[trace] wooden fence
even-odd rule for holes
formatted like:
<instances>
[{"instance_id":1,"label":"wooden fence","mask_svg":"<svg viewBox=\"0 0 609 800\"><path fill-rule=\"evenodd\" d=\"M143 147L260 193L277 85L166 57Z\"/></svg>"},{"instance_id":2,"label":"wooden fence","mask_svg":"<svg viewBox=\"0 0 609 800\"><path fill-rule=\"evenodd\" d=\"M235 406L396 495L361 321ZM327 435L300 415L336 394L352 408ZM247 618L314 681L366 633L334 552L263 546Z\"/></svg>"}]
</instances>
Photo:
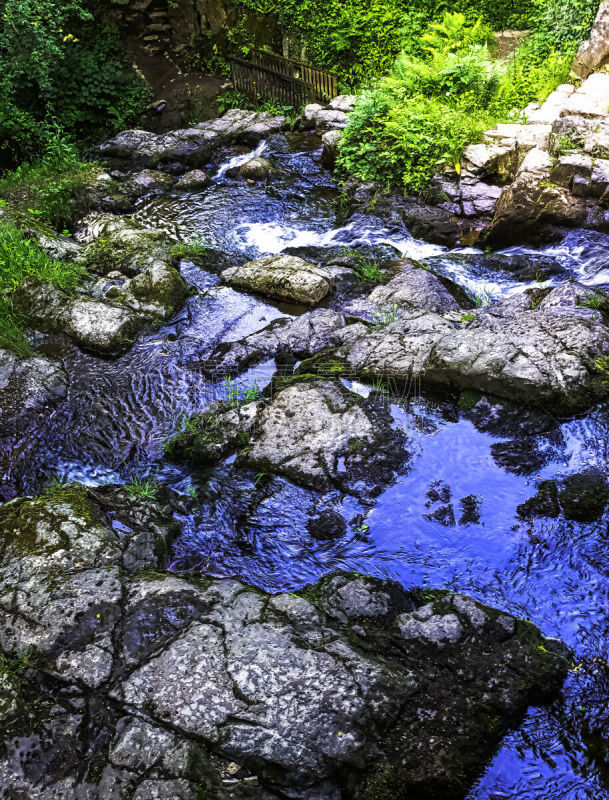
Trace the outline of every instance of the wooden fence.
<instances>
[{"instance_id":1,"label":"wooden fence","mask_svg":"<svg viewBox=\"0 0 609 800\"><path fill-rule=\"evenodd\" d=\"M284 105L300 106L309 103L318 102L323 103L337 94L337 75L278 55L261 51L251 51L250 60L231 58L232 81L235 89L249 96L266 100L274 100Z\"/></svg>"}]
</instances>

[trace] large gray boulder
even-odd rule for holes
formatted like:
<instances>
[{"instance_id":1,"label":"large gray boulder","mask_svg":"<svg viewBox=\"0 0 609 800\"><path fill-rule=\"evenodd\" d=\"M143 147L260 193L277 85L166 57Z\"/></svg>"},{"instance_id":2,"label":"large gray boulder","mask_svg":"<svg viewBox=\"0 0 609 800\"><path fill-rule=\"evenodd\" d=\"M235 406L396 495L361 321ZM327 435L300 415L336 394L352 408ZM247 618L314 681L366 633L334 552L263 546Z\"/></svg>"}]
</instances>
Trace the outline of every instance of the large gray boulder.
<instances>
[{"instance_id":1,"label":"large gray boulder","mask_svg":"<svg viewBox=\"0 0 609 800\"><path fill-rule=\"evenodd\" d=\"M404 466L408 457L403 434L392 426L392 417L381 396L375 395L366 400L344 388L336 378L340 377L340 371L333 380L300 381L279 390L259 413L251 435L250 444L241 457L241 462L258 470L286 476L295 482L316 489L339 488L343 491L362 496L376 495Z\"/></svg>"},{"instance_id":2,"label":"large gray boulder","mask_svg":"<svg viewBox=\"0 0 609 800\"><path fill-rule=\"evenodd\" d=\"M221 275L222 280L234 288L255 292L267 297L312 306L317 305L330 291L333 285L332 277L327 271L298 257L283 255L257 259L240 266L227 269Z\"/></svg>"},{"instance_id":3,"label":"large gray boulder","mask_svg":"<svg viewBox=\"0 0 609 800\"><path fill-rule=\"evenodd\" d=\"M574 75L584 80L593 72L602 68L609 58L609 0L601 0L597 14L588 39L581 43L571 69Z\"/></svg>"},{"instance_id":4,"label":"large gray boulder","mask_svg":"<svg viewBox=\"0 0 609 800\"><path fill-rule=\"evenodd\" d=\"M88 350L105 354L110 354L122 350L138 328L138 321L135 314L127 308L99 301L86 299L76 299L65 294L55 287L33 279L28 279L14 294L14 303L27 317L30 324L37 329L49 333L64 333L73 338L79 345Z\"/></svg>"},{"instance_id":5,"label":"large gray boulder","mask_svg":"<svg viewBox=\"0 0 609 800\"><path fill-rule=\"evenodd\" d=\"M399 273L386 284L376 287L368 297L368 301L379 308L394 306L401 309L430 311L445 313L463 308L473 308L473 302L460 287L449 280L440 277L427 268L412 261L406 260L400 264Z\"/></svg>"},{"instance_id":6,"label":"large gray boulder","mask_svg":"<svg viewBox=\"0 0 609 800\"><path fill-rule=\"evenodd\" d=\"M605 324L601 311L581 305L582 296L568 288L558 287L538 307L533 308L528 295L519 295L480 311L459 322L452 321L436 313L424 312L405 314L382 330L366 332L342 347L316 357L333 357L343 361L348 369L371 379L389 379L408 384L413 380L420 380L428 385L478 390L524 404L551 407L557 410L572 411L588 407L606 397L609 390L606 374L609 351L609 327Z\"/></svg>"},{"instance_id":7,"label":"large gray boulder","mask_svg":"<svg viewBox=\"0 0 609 800\"><path fill-rule=\"evenodd\" d=\"M584 201L574 197L567 189L552 184L550 180L552 165L551 157L547 151L535 148L525 156L514 181L503 189L496 206L492 222L483 239L493 245L506 245L522 239L545 224L575 226L585 224L587 216L587 209Z\"/></svg>"},{"instance_id":8,"label":"large gray boulder","mask_svg":"<svg viewBox=\"0 0 609 800\"><path fill-rule=\"evenodd\" d=\"M232 108L221 118L200 124L196 127L157 135L146 131L136 130L123 131L99 147L100 156L106 159L114 159L131 162L135 165L150 167L165 163L178 163L188 167L201 167L207 164L216 149L230 142L254 146L261 140L282 129L285 119L265 112L256 113Z\"/></svg>"},{"instance_id":9,"label":"large gray boulder","mask_svg":"<svg viewBox=\"0 0 609 800\"><path fill-rule=\"evenodd\" d=\"M557 642L545 639L533 625L454 593L407 591L395 583L340 572L297 594L269 595L231 579L188 580L160 571L159 554L176 532L168 509L153 501L136 500L114 487L93 490L69 484L39 498L20 498L0 508L0 652L8 658L0 671L0 713L3 719L0 754L0 791L10 797L118 800L279 799L402 797L433 789L437 797L462 798L509 726L520 719L530 703L552 698L559 689L569 666Z\"/></svg>"}]
</instances>

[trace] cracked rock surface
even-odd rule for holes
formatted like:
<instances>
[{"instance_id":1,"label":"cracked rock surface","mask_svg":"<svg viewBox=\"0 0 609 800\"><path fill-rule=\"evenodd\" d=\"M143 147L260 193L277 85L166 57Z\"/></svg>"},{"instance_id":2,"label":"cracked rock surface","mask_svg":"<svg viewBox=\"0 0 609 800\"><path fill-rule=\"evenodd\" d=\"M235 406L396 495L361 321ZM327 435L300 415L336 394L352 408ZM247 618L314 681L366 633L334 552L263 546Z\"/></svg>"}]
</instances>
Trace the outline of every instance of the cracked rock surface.
<instances>
[{"instance_id":1,"label":"cracked rock surface","mask_svg":"<svg viewBox=\"0 0 609 800\"><path fill-rule=\"evenodd\" d=\"M227 798L326 800L417 797L462 797L505 730L524 713L529 702L550 698L561 686L568 665L557 642L545 640L534 626L459 595L405 590L395 583L339 572L296 594L269 595L232 579L188 580L162 571L162 554L177 530L168 505L132 498L116 486L93 490L71 483L39 497L17 499L0 508L0 715L3 721L0 752L0 786L4 796L40 800L123 800Z\"/></svg>"},{"instance_id":2,"label":"cracked rock surface","mask_svg":"<svg viewBox=\"0 0 609 800\"><path fill-rule=\"evenodd\" d=\"M404 313L381 331L368 331L360 325L360 335L352 338L349 343L327 353L328 357L341 358L349 370L369 378L388 377L407 383L416 378L429 385L477 390L533 406L549 405L568 411L589 407L607 395L607 387L602 374L603 360L609 352L609 329L601 312L581 305L581 294L587 290L574 284L565 284L553 290L535 308L528 294L517 295L460 318L429 312Z\"/></svg>"}]
</instances>

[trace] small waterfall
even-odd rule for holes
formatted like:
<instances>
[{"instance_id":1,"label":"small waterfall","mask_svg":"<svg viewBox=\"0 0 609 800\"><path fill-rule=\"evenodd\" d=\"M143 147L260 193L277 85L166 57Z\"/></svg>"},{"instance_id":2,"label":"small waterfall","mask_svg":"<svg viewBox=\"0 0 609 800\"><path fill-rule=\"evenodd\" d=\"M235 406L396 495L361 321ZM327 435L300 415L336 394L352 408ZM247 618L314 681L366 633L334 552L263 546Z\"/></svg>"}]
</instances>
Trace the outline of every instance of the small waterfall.
<instances>
[{"instance_id":1,"label":"small waterfall","mask_svg":"<svg viewBox=\"0 0 609 800\"><path fill-rule=\"evenodd\" d=\"M228 171L239 167L252 159L261 155L267 148L266 140L262 140L258 145L254 151L238 155L230 159L220 167L214 178L215 182L221 180Z\"/></svg>"}]
</instances>

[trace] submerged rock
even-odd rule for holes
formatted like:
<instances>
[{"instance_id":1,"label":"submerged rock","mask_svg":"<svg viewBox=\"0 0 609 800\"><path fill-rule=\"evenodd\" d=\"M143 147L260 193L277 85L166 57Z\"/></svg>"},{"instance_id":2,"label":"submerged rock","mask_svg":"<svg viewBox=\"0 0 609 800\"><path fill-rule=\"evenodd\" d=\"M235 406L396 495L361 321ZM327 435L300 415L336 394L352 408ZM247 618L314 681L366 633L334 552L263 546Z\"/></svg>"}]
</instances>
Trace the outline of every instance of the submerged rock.
<instances>
[{"instance_id":1,"label":"submerged rock","mask_svg":"<svg viewBox=\"0 0 609 800\"><path fill-rule=\"evenodd\" d=\"M297 594L268 595L230 579L191 581L159 571L159 547L170 542L174 526L168 511L154 501L136 500L113 487L94 491L72 484L39 499L18 499L0 508L0 581L11 590L0 592L0 649L22 671L0 676L0 712L3 716L0 757L0 788L16 796L80 798L200 798L202 792L217 800L236 797L264 800L352 797L356 800L412 796L463 797L508 728L522 717L529 703L550 699L559 689L568 667L555 642L544 639L534 626L454 593L406 591L397 584L340 572ZM23 655L29 645L35 647L35 659ZM7 692L19 684L18 702Z\"/></svg>"},{"instance_id":2,"label":"submerged rock","mask_svg":"<svg viewBox=\"0 0 609 800\"><path fill-rule=\"evenodd\" d=\"M37 356L24 358L0 348L0 422L7 423L20 417L26 412L39 412L67 395L68 377L61 363Z\"/></svg>"},{"instance_id":3,"label":"submerged rock","mask_svg":"<svg viewBox=\"0 0 609 800\"><path fill-rule=\"evenodd\" d=\"M234 288L252 291L268 297L313 306L320 302L332 289L332 278L327 271L297 257L284 255L258 259L224 271L221 276L223 281Z\"/></svg>"},{"instance_id":4,"label":"submerged rock","mask_svg":"<svg viewBox=\"0 0 609 800\"><path fill-rule=\"evenodd\" d=\"M599 469L591 469L568 476L564 481L559 492L559 501L566 519L582 522L592 522L601 517L609 502L609 485L604 474Z\"/></svg>"}]
</instances>

